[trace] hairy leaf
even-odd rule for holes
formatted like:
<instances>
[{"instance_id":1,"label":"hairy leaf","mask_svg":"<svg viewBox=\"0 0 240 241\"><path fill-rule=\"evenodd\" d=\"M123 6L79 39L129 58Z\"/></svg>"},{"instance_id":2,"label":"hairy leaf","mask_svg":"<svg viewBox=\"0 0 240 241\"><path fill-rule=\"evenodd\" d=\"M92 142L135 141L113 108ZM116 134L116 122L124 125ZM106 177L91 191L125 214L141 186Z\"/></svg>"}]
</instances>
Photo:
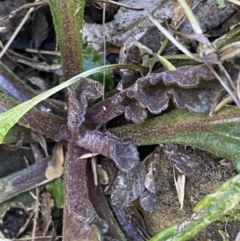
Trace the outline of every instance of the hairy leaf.
<instances>
[{"instance_id":1,"label":"hairy leaf","mask_svg":"<svg viewBox=\"0 0 240 241\"><path fill-rule=\"evenodd\" d=\"M100 236L102 232L106 232L108 228L108 224L103 220L99 218L97 214L89 200L88 195L87 183L86 170L86 166L87 160L85 159L78 160L78 157L86 153L83 149L76 145L75 140L70 140L68 147L68 160L66 163L65 167L67 171L65 177L67 181L65 184L65 198L64 219L64 223L65 227L69 227L65 231L65 238L68 240L83 240L88 236L90 240L101 240L100 238L96 239L96 233Z\"/></svg>"},{"instance_id":2,"label":"hairy leaf","mask_svg":"<svg viewBox=\"0 0 240 241\"><path fill-rule=\"evenodd\" d=\"M1 203L21 193L28 191L33 188L39 185L39 183L47 183L48 181L45 176L45 171L47 167L48 163L48 161L52 161L56 157L53 155L48 157L41 161L29 166L29 167L19 171L13 173L7 176L0 179L0 203ZM25 181L28 180L27 182Z\"/></svg>"},{"instance_id":3,"label":"hairy leaf","mask_svg":"<svg viewBox=\"0 0 240 241\"><path fill-rule=\"evenodd\" d=\"M166 154L170 163L174 165L179 171L180 172L187 176L199 177L198 176L197 168L195 167L194 166L194 160L199 160L201 159L196 155L192 154L190 149L184 149L181 145L167 144L166 143L163 148L164 153ZM196 164L197 161L195 161Z\"/></svg>"},{"instance_id":4,"label":"hairy leaf","mask_svg":"<svg viewBox=\"0 0 240 241\"><path fill-rule=\"evenodd\" d=\"M103 133L96 131L92 131L90 132L86 132L84 136L77 141L77 144L82 147L93 152L96 152L101 154L105 156L114 161L118 168L120 168L122 171L127 172L133 168L138 162L139 161L137 148L129 142L123 142L122 140L115 136L109 133Z\"/></svg>"},{"instance_id":5,"label":"hairy leaf","mask_svg":"<svg viewBox=\"0 0 240 241\"><path fill-rule=\"evenodd\" d=\"M0 89L5 93L20 101L25 101L31 98L35 95L35 91L33 90L26 84L20 79L12 72L0 61Z\"/></svg>"},{"instance_id":6,"label":"hairy leaf","mask_svg":"<svg viewBox=\"0 0 240 241\"><path fill-rule=\"evenodd\" d=\"M117 176L113 183L111 196L112 200L112 204L115 206L121 207L125 207L127 205L126 204L130 203L135 200L141 195L145 188L144 183L146 174L146 170L145 166L141 163L140 163L130 171L126 173L125 172L119 171Z\"/></svg>"},{"instance_id":7,"label":"hairy leaf","mask_svg":"<svg viewBox=\"0 0 240 241\"><path fill-rule=\"evenodd\" d=\"M148 109L151 113L158 114L165 110L168 106L169 99L172 98L174 102L178 107L183 108L185 107L192 112L197 113L208 113L212 99L215 95L219 91L221 87L217 81L208 82L200 81L203 80L207 81L209 80L213 80L214 78L210 70L206 66L202 65L200 66L191 66L181 67L174 71L170 71L164 72L157 74L151 74L145 77L138 79L135 85L127 89L126 93L129 98L134 98L138 100L142 106Z\"/></svg>"},{"instance_id":8,"label":"hairy leaf","mask_svg":"<svg viewBox=\"0 0 240 241\"><path fill-rule=\"evenodd\" d=\"M169 99L172 99L176 105L181 108L186 108L192 112L197 113L207 113L209 110L213 99L222 87L217 81L215 81L212 72L204 65L200 65L198 66L193 66L181 67L174 71L169 71L156 74L157 73L150 74L137 80L135 84L100 103L96 104L87 111L86 116L87 121L83 122L85 126L90 129L94 129L104 124L110 120L123 113L127 119L137 123L143 122L147 117L147 110L155 114L159 114L168 107Z\"/></svg>"},{"instance_id":9,"label":"hairy leaf","mask_svg":"<svg viewBox=\"0 0 240 241\"><path fill-rule=\"evenodd\" d=\"M154 210L156 201L156 197L155 193L151 193L150 191L146 190L141 194L139 201L139 202L141 206L144 210L152 213Z\"/></svg>"},{"instance_id":10,"label":"hairy leaf","mask_svg":"<svg viewBox=\"0 0 240 241\"><path fill-rule=\"evenodd\" d=\"M57 92L71 85L77 81L81 78L85 78L93 73L111 69L120 68L120 65L107 65L109 66L100 67L87 71L73 77L67 81L53 88L48 90L29 100L21 104L16 106L9 110L1 114L0 115L0 143L3 141L4 137L11 127L17 123L21 117L25 114L32 108L39 103ZM126 66L121 66L121 68L126 68ZM42 133L47 135L47 131L44 133ZM132 65L133 69L137 69L133 66Z\"/></svg>"},{"instance_id":11,"label":"hairy leaf","mask_svg":"<svg viewBox=\"0 0 240 241\"><path fill-rule=\"evenodd\" d=\"M147 145L165 143L175 143L194 146L213 153L216 155L229 159L233 161L237 170L240 171L240 151L239 147L240 143L240 111L238 108L229 106L213 116L192 114L186 110L179 109L155 118L148 120L141 124L132 124L110 130L109 131L114 134L125 140L131 141L134 145Z\"/></svg>"},{"instance_id":12,"label":"hairy leaf","mask_svg":"<svg viewBox=\"0 0 240 241\"><path fill-rule=\"evenodd\" d=\"M57 138L65 137L66 138L70 138L68 145L68 154L65 167L66 169L65 190L64 221L64 239L71 240L82 240L88 238L91 240L101 240L102 233L106 232L108 228L107 222L101 219L96 212L89 199L88 195L86 171L86 159L78 160L79 157L86 153L84 150L76 144L77 140L77 131L81 125L85 118L85 114L87 106L87 100L90 98L96 98L102 95L102 85L98 82L82 78L81 81L76 83L68 89L68 122L66 127L64 128L63 135L57 135Z\"/></svg>"},{"instance_id":13,"label":"hairy leaf","mask_svg":"<svg viewBox=\"0 0 240 241\"><path fill-rule=\"evenodd\" d=\"M65 119L50 113L43 112L35 108L33 109L32 109L27 113L19 120L18 124L25 127L40 133L52 138L58 133L60 128L66 121ZM4 112L13 107L20 104L19 103L19 102L4 94L5 93L0 93L0 112ZM6 121L10 122L12 120L6 120ZM1 114L0 117L1 119ZM6 141L5 139L4 142Z\"/></svg>"},{"instance_id":14,"label":"hairy leaf","mask_svg":"<svg viewBox=\"0 0 240 241\"><path fill-rule=\"evenodd\" d=\"M129 119L137 123L142 122L147 116L147 112L146 107L155 113L167 107L168 101L168 97L173 89L166 87L165 91L170 91L169 93L165 92L164 96L159 96L160 93L157 87L161 87L161 84L155 85L150 84L149 77L151 80L151 75L139 79L131 89L127 89L100 103L95 105L87 111L85 118L89 121L84 122L85 129L95 129L117 116L125 112L125 116ZM178 73L181 77L180 86L187 88L200 85L203 82L205 86L197 88L195 88L190 91L183 89L177 94L173 95L180 107L186 106L191 110L208 111L211 102L210 100L214 97L212 91L216 91L215 83L211 81L201 81L201 78L208 80L212 79L213 77L212 73L207 70L205 66L201 65L196 67L190 66L185 69L180 68L175 71L169 72L164 72L155 76L152 82L159 82L162 76L164 76L164 81L169 84L175 84L175 89L178 90L176 83L178 79ZM1 136L0 141L2 140L4 136L8 131L27 111L40 102L60 90L76 82L79 77L85 77L93 71L88 71L65 82L47 91L24 103L23 103L0 115L0 119L2 119L0 129ZM142 90L144 80L146 83L146 91L149 85L150 94L149 99L144 99L145 94ZM194 93L194 99L200 101L200 107L198 102L193 102L188 92ZM203 73L199 75L196 74L198 71ZM154 88L155 90L156 99L154 96ZM143 100L138 101L139 97ZM133 98L128 96L136 96ZM160 105L158 101L162 101ZM187 74L189 71L189 78ZM192 74L190 73L195 73L196 75ZM212 92L212 98L210 96Z\"/></svg>"},{"instance_id":15,"label":"hairy leaf","mask_svg":"<svg viewBox=\"0 0 240 241\"><path fill-rule=\"evenodd\" d=\"M101 96L103 92L103 90L102 85L98 82L91 80L92 79L81 78L80 81L76 82L71 88L68 88L68 99L69 103L68 108L68 126L71 131L76 131L80 126L85 119L85 114L88 102L87 101L91 98L97 98Z\"/></svg>"},{"instance_id":16,"label":"hairy leaf","mask_svg":"<svg viewBox=\"0 0 240 241\"><path fill-rule=\"evenodd\" d=\"M78 77L75 76L67 81L49 90L44 92L33 98L16 106L5 112L1 114L0 115L0 143L3 141L4 137L12 126L16 124L22 116L28 112L29 110L42 101L62 89L72 84L78 80Z\"/></svg>"}]
</instances>

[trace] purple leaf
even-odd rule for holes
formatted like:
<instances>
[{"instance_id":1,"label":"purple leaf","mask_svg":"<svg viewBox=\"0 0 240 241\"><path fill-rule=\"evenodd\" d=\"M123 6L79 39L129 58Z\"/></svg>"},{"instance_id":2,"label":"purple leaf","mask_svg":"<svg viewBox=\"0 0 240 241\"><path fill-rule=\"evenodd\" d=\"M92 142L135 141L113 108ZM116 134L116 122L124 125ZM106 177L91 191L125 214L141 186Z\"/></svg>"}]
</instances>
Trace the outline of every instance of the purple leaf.
<instances>
[{"instance_id":1,"label":"purple leaf","mask_svg":"<svg viewBox=\"0 0 240 241\"><path fill-rule=\"evenodd\" d=\"M141 194L139 201L139 202L141 206L144 210L150 212L151 214L154 210L156 201L156 197L155 193L151 193L150 191L146 190Z\"/></svg>"},{"instance_id":2,"label":"purple leaf","mask_svg":"<svg viewBox=\"0 0 240 241\"><path fill-rule=\"evenodd\" d=\"M163 148L164 153L167 155L169 162L175 166L180 172L187 176L198 177L199 174L196 168L195 163L200 161L199 157L195 154L193 154L190 147L186 149L182 146L181 145L169 144L165 144Z\"/></svg>"},{"instance_id":3,"label":"purple leaf","mask_svg":"<svg viewBox=\"0 0 240 241\"><path fill-rule=\"evenodd\" d=\"M66 141L70 140L70 139L72 135L71 131L69 130L68 125L64 124L60 127L60 128L59 132L54 136L54 140L57 142L61 141L62 140L66 140Z\"/></svg>"},{"instance_id":4,"label":"purple leaf","mask_svg":"<svg viewBox=\"0 0 240 241\"><path fill-rule=\"evenodd\" d=\"M75 140L70 140L68 146L68 160L65 165L67 171L65 174L65 197L64 220L64 224L68 231L64 236L70 238L67 240L74 240L74 238L80 237L82 238L91 233L92 225L93 224L97 225L102 232L106 232L108 229L108 224L98 216L91 203L88 196L87 182L86 169L87 160L85 159L79 160L78 157L86 153L83 148L81 148L75 144Z\"/></svg>"},{"instance_id":5,"label":"purple leaf","mask_svg":"<svg viewBox=\"0 0 240 241\"><path fill-rule=\"evenodd\" d=\"M98 128L104 124L105 124L110 120L120 115L124 112L124 106L122 106L121 102L123 101L125 97L120 93L119 93L107 99L96 104L87 110L85 117L85 120L83 124L85 128L86 129L93 130Z\"/></svg>"},{"instance_id":6,"label":"purple leaf","mask_svg":"<svg viewBox=\"0 0 240 241\"><path fill-rule=\"evenodd\" d=\"M112 189L111 196L112 200L112 204L116 206L123 207L135 200L140 196L145 189L144 183L146 174L146 170L145 166L141 163L140 163L130 171L126 173L119 171L117 176L111 188Z\"/></svg>"},{"instance_id":7,"label":"purple leaf","mask_svg":"<svg viewBox=\"0 0 240 241\"><path fill-rule=\"evenodd\" d=\"M151 113L158 114L165 110L168 106L169 99L172 98L174 102L178 107L182 108L186 107L188 109L192 112L197 113L206 113L209 111L211 103L213 98L221 89L221 85L216 81L212 81L208 83L205 82L207 80L213 80L214 76L206 66L202 65L200 66L195 66L181 67L174 71L164 72L157 74L151 74L145 77L138 79L137 82L126 90L126 93L129 98L134 98L138 100L142 107L147 108ZM203 78L205 81L201 81ZM191 91L188 90L191 88Z\"/></svg>"},{"instance_id":8,"label":"purple leaf","mask_svg":"<svg viewBox=\"0 0 240 241\"><path fill-rule=\"evenodd\" d=\"M69 101L68 110L68 127L73 131L80 127L80 126L85 119L85 114L87 106L87 101L91 98L98 98L102 95L103 91L103 87L102 86L99 82L91 80L92 79L81 78L81 80L76 83L68 89L68 103Z\"/></svg>"},{"instance_id":9,"label":"purple leaf","mask_svg":"<svg viewBox=\"0 0 240 241\"><path fill-rule=\"evenodd\" d=\"M17 100L22 102L28 100L36 95L35 91L32 89L20 79L12 72L1 62L0 63L0 87L1 91L11 96Z\"/></svg>"},{"instance_id":10,"label":"purple leaf","mask_svg":"<svg viewBox=\"0 0 240 241\"><path fill-rule=\"evenodd\" d=\"M144 241L149 239L148 235L145 234L147 233L145 230L139 223L133 222L136 220L133 220L132 216L129 211L130 208L133 208L131 207L119 207L112 205L111 206L113 211L118 222L124 231L128 238L127 240L136 241Z\"/></svg>"},{"instance_id":11,"label":"purple leaf","mask_svg":"<svg viewBox=\"0 0 240 241\"><path fill-rule=\"evenodd\" d=\"M197 113L206 113L209 111L212 101L216 95L222 88L220 84L215 79L211 71L204 65L197 66L191 66L181 67L173 71L169 71L156 74L155 72L137 80L135 84L129 87L100 103L90 108L86 113L86 120L84 123L85 128L93 130L108 122L110 120L125 112L125 118L139 124L147 118L147 110L154 114L158 114L165 110L168 107L169 99L172 99L176 106L182 108L186 108L192 112Z\"/></svg>"},{"instance_id":12,"label":"purple leaf","mask_svg":"<svg viewBox=\"0 0 240 241\"><path fill-rule=\"evenodd\" d=\"M139 102L133 99L132 99L128 101L128 105L125 108L125 118L128 120L130 120L136 123L140 123L144 121L147 117L147 112L145 108L143 108Z\"/></svg>"},{"instance_id":13,"label":"purple leaf","mask_svg":"<svg viewBox=\"0 0 240 241\"><path fill-rule=\"evenodd\" d=\"M101 185L95 186L94 181L93 172L89 161L87 168L87 174L86 172L87 178L87 182L89 199L93 206L96 212L99 216L102 219L108 223L109 227L107 231L107 232L102 234L103 238L103 240L115 241L122 240L123 235L117 222L112 214L112 210L110 208L105 195L104 194L103 190ZM108 159L107 164L109 164L109 160Z\"/></svg>"},{"instance_id":14,"label":"purple leaf","mask_svg":"<svg viewBox=\"0 0 240 241\"><path fill-rule=\"evenodd\" d=\"M169 71L163 72L159 74L165 84L166 85L175 84L179 86L179 87L188 88L196 87L201 81L202 80L209 81L215 79L213 74L209 68L205 65L200 65L198 66L186 66L178 68L176 71ZM153 80L152 83L154 83Z\"/></svg>"},{"instance_id":15,"label":"purple leaf","mask_svg":"<svg viewBox=\"0 0 240 241\"><path fill-rule=\"evenodd\" d=\"M138 162L139 161L137 148L132 144L129 142L125 142L123 141L119 138L109 133L103 133L96 131L90 131L85 133L85 135L78 140L77 139L77 144L82 147L93 152L96 152L105 156L114 161L114 162L119 169L125 172L127 172L133 168Z\"/></svg>"}]
</instances>

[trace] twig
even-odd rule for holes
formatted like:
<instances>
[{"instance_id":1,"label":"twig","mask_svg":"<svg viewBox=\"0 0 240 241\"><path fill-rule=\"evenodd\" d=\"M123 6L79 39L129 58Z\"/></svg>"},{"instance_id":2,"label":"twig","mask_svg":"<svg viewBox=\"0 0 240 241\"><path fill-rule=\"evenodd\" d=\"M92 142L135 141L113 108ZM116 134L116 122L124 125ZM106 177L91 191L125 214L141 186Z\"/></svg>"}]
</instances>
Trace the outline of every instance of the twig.
<instances>
[{"instance_id":1,"label":"twig","mask_svg":"<svg viewBox=\"0 0 240 241\"><path fill-rule=\"evenodd\" d=\"M33 53L37 53L49 55L53 55L61 57L61 53L58 51L52 51L44 50L40 50L29 48L25 49L26 52Z\"/></svg>"},{"instance_id":2,"label":"twig","mask_svg":"<svg viewBox=\"0 0 240 241\"><path fill-rule=\"evenodd\" d=\"M37 220L39 215L39 189L37 186L35 189L36 197L34 207L34 217L33 222L32 235L31 240L33 241L35 240L35 236L37 224Z\"/></svg>"},{"instance_id":3,"label":"twig","mask_svg":"<svg viewBox=\"0 0 240 241\"><path fill-rule=\"evenodd\" d=\"M132 10L138 11L142 11L146 9L142 8L136 8L128 6L128 5L113 1L109 0L105 0L104 2L104 0L100 0L94 1L96 0L92 1L90 0L87 2L97 2L110 3L114 5L115 5L126 8Z\"/></svg>"},{"instance_id":4,"label":"twig","mask_svg":"<svg viewBox=\"0 0 240 241\"><path fill-rule=\"evenodd\" d=\"M49 238L54 238L52 237L57 238L62 238L62 236L39 236L34 238L36 239L34 240L41 239L47 240L45 239ZM11 241L24 241L31 240L31 238L27 237L24 238L14 239L12 239ZM5 239L7 240L8 240L8 239ZM11 240L10 239L9 240L9 241Z\"/></svg>"}]
</instances>

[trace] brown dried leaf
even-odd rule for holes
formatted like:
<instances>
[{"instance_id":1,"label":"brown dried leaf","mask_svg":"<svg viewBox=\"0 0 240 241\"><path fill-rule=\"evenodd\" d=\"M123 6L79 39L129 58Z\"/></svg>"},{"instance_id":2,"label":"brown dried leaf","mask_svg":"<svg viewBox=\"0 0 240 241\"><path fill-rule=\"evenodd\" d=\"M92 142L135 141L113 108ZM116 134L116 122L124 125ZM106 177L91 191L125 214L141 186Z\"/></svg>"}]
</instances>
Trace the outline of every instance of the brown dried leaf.
<instances>
[{"instance_id":1,"label":"brown dried leaf","mask_svg":"<svg viewBox=\"0 0 240 241\"><path fill-rule=\"evenodd\" d=\"M64 155L63 151L63 147L61 143L58 143L57 146L56 153L55 151L56 158L54 163L50 162L49 161L48 166L45 172L45 175L48 180L53 180L61 176L63 172Z\"/></svg>"},{"instance_id":2,"label":"brown dried leaf","mask_svg":"<svg viewBox=\"0 0 240 241\"><path fill-rule=\"evenodd\" d=\"M148 170L148 171L147 175L146 175L144 184L147 190L152 193L155 193L155 186L153 172L151 168Z\"/></svg>"},{"instance_id":3,"label":"brown dried leaf","mask_svg":"<svg viewBox=\"0 0 240 241\"><path fill-rule=\"evenodd\" d=\"M144 184L146 188L146 189L141 195L139 199L140 204L143 209L149 212L153 212L154 210L155 205L156 201L156 194L155 179L159 164L160 160L160 158L161 146L157 146L152 153L151 153L145 158L143 162L147 167L148 172L145 178L145 180Z\"/></svg>"},{"instance_id":4,"label":"brown dried leaf","mask_svg":"<svg viewBox=\"0 0 240 241\"><path fill-rule=\"evenodd\" d=\"M49 193L45 192L44 192L41 197L41 210L42 218L43 222L41 226L43 234L41 235L45 236L52 222L52 220L51 211L54 205L54 201L51 197Z\"/></svg>"},{"instance_id":5,"label":"brown dried leaf","mask_svg":"<svg viewBox=\"0 0 240 241\"><path fill-rule=\"evenodd\" d=\"M146 188L149 192L154 193L156 192L155 185L155 183L154 178L158 168L158 162L160 161L160 157L159 153L155 152L156 149L159 150L157 147L154 151L154 152L150 154L150 156L153 160L149 163L147 168L148 170L147 175L146 175L144 184Z\"/></svg>"},{"instance_id":6,"label":"brown dried leaf","mask_svg":"<svg viewBox=\"0 0 240 241\"><path fill-rule=\"evenodd\" d=\"M173 5L172 20L172 27L175 29L184 17L185 15L185 13L183 9L180 5L178 1L175 1ZM192 0L186 0L187 4L191 7L192 5Z\"/></svg>"},{"instance_id":7,"label":"brown dried leaf","mask_svg":"<svg viewBox=\"0 0 240 241\"><path fill-rule=\"evenodd\" d=\"M109 42L106 42L106 48L109 53L114 53L119 54L121 47L121 45Z\"/></svg>"},{"instance_id":8,"label":"brown dried leaf","mask_svg":"<svg viewBox=\"0 0 240 241\"><path fill-rule=\"evenodd\" d=\"M95 6L95 7L99 9L103 9L105 3L105 11L108 11L112 9L112 8L117 9L118 7L118 6L111 3L101 2L95 0L91 0L91 4Z\"/></svg>"}]
</instances>

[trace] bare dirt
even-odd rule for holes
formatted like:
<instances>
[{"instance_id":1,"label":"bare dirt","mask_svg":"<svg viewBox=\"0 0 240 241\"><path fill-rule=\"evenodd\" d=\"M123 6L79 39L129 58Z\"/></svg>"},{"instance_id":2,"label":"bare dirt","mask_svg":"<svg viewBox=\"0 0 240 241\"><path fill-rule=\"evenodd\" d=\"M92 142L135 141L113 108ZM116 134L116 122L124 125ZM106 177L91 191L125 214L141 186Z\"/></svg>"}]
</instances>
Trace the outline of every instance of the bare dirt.
<instances>
[{"instance_id":1,"label":"bare dirt","mask_svg":"<svg viewBox=\"0 0 240 241\"><path fill-rule=\"evenodd\" d=\"M194 207L200 200L219 186L225 181L233 176L237 173L233 167L231 162L217 157L205 151L195 149L194 151L200 158L200 162L196 164L199 174L199 178L187 178L186 182L184 204L183 210L180 210L180 206L177 195L173 177L173 168L166 157L165 153L162 153L158 171L156 178L156 189L157 201L155 207L155 211L151 213L141 210L144 217L148 231L151 235L155 234L174 223L181 221L185 216L191 213ZM195 241L213 241L222 240L218 230L226 232L229 236L230 240L234 240L238 233L239 232L240 222L225 222L217 221L209 226L195 237L190 240Z\"/></svg>"}]
</instances>

